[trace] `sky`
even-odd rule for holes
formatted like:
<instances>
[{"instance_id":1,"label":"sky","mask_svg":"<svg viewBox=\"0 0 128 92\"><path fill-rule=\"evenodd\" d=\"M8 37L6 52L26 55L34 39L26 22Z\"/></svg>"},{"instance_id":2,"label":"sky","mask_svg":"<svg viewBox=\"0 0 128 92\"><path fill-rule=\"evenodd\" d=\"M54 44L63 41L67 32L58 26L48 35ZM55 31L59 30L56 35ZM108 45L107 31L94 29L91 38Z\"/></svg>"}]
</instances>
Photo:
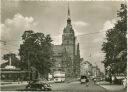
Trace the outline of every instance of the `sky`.
<instances>
[{"instance_id":1,"label":"sky","mask_svg":"<svg viewBox=\"0 0 128 92\"><path fill-rule=\"evenodd\" d=\"M66 1L27 1L19 0L21 1L2 0L1 13L1 33L0 31L1 40L7 42L5 46L1 41L0 48L1 46L1 56L6 53L11 52L18 53L19 46L22 42L21 37L24 31L27 30L32 30L35 32L41 32L45 34L50 34L53 40L53 43L58 45L62 43L62 34L63 30L66 25L67 16L68 8L68 2ZM113 28L117 20L117 12L120 8L121 1L69 1L70 13L73 28L75 31L75 35L78 39L76 41L80 43L80 51L81 57L90 62L94 65L96 65L102 70L100 71L104 71L103 64L100 62L104 60L104 56L105 54L101 51L102 45L102 44L105 40L105 32L109 29Z\"/></svg>"}]
</instances>

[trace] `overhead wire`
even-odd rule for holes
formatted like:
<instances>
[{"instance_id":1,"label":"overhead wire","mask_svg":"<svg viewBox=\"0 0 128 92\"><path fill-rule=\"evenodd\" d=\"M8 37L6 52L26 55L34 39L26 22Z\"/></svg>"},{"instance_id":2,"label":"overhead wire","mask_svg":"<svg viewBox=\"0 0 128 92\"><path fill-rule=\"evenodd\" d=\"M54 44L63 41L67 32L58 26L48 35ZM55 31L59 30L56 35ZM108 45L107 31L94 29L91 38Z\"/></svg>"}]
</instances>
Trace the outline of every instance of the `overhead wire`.
<instances>
[{"instance_id":1,"label":"overhead wire","mask_svg":"<svg viewBox=\"0 0 128 92\"><path fill-rule=\"evenodd\" d=\"M92 35L104 32L107 32L105 31L101 31L97 32L93 32L84 34L78 35L75 37L87 35L87 36L90 35L94 34ZM9 40L7 41L3 41L7 43L18 41L19 41L19 42L23 40ZM51 36L51 38L52 38L52 37Z\"/></svg>"}]
</instances>

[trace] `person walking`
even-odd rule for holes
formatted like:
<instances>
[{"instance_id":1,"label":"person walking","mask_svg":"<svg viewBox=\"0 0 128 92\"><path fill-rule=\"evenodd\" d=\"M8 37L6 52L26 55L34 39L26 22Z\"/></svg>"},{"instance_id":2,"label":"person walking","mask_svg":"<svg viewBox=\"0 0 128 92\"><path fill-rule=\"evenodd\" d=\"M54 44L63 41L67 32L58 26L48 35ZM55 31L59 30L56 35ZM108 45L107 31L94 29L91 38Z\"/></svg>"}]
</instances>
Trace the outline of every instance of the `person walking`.
<instances>
[{"instance_id":1,"label":"person walking","mask_svg":"<svg viewBox=\"0 0 128 92\"><path fill-rule=\"evenodd\" d=\"M125 78L122 80L124 88L127 88L127 78Z\"/></svg>"},{"instance_id":2,"label":"person walking","mask_svg":"<svg viewBox=\"0 0 128 92\"><path fill-rule=\"evenodd\" d=\"M96 84L96 78L93 78L94 84Z\"/></svg>"},{"instance_id":3,"label":"person walking","mask_svg":"<svg viewBox=\"0 0 128 92\"><path fill-rule=\"evenodd\" d=\"M18 84L20 84L20 78L18 76L17 82L18 80Z\"/></svg>"},{"instance_id":4,"label":"person walking","mask_svg":"<svg viewBox=\"0 0 128 92\"><path fill-rule=\"evenodd\" d=\"M86 86L89 86L89 79L87 77L86 82Z\"/></svg>"}]
</instances>

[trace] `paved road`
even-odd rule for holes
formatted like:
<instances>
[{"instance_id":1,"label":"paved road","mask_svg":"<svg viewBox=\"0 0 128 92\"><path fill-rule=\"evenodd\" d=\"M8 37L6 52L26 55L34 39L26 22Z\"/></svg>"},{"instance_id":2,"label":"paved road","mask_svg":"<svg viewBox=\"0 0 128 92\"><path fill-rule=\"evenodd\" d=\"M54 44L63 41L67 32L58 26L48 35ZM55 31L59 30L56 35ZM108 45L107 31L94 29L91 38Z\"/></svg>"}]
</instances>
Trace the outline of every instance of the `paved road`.
<instances>
[{"instance_id":1,"label":"paved road","mask_svg":"<svg viewBox=\"0 0 128 92\"><path fill-rule=\"evenodd\" d=\"M54 92L58 91L71 92L115 92L113 91L107 91L107 90L103 88L98 85L95 85L91 82L90 82L88 87L87 88L85 84L80 84L80 82L76 81L78 82L64 83L56 83L52 84L52 89ZM15 86L11 86L1 87L3 88L0 90L6 91L10 91L8 90L12 91L15 91L21 89L25 89L25 86L27 85L22 85L18 86L19 85ZM117 91L120 92L126 92L122 90L123 91Z\"/></svg>"},{"instance_id":2,"label":"paved road","mask_svg":"<svg viewBox=\"0 0 128 92\"><path fill-rule=\"evenodd\" d=\"M72 82L70 83L69 83L65 84L67 83L59 84L59 83L55 85L53 85L53 90L55 91L59 90L62 91L75 92L109 92L107 90L97 85L92 84L94 83L89 83L89 86L87 86L84 84L80 84L80 82Z\"/></svg>"}]
</instances>

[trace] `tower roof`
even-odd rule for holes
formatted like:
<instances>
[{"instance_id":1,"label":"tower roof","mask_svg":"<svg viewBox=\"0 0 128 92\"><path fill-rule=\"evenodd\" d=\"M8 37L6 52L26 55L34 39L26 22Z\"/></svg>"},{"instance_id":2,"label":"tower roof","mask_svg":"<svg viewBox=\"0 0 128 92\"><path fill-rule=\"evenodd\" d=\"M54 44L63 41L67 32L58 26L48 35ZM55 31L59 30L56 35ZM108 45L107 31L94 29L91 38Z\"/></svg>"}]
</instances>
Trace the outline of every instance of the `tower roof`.
<instances>
[{"instance_id":1,"label":"tower roof","mask_svg":"<svg viewBox=\"0 0 128 92\"><path fill-rule=\"evenodd\" d=\"M63 33L69 33L74 35L74 31L72 27L71 22L70 14L69 1L68 3L67 16L67 24L63 31Z\"/></svg>"},{"instance_id":2,"label":"tower roof","mask_svg":"<svg viewBox=\"0 0 128 92\"><path fill-rule=\"evenodd\" d=\"M70 18L70 12L69 5L69 1L68 3L68 18Z\"/></svg>"},{"instance_id":3,"label":"tower roof","mask_svg":"<svg viewBox=\"0 0 128 92\"><path fill-rule=\"evenodd\" d=\"M68 9L67 20L67 24L71 24L70 12L69 3L68 1Z\"/></svg>"}]
</instances>

